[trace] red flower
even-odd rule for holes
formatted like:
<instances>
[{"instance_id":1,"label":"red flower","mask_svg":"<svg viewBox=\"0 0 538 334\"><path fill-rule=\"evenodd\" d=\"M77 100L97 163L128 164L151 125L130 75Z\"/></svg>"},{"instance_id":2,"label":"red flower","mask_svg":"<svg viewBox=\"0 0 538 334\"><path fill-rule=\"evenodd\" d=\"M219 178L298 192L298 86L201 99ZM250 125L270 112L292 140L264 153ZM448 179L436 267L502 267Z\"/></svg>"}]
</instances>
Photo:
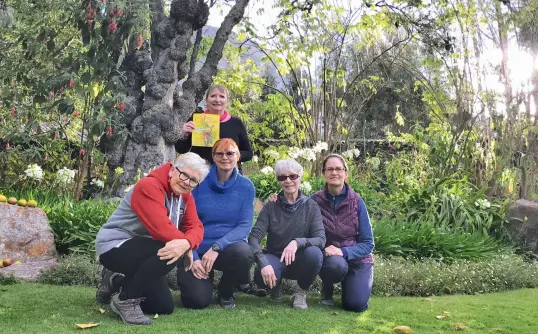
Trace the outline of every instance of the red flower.
<instances>
[{"instance_id":1,"label":"red flower","mask_svg":"<svg viewBox=\"0 0 538 334\"><path fill-rule=\"evenodd\" d=\"M110 9L109 14L110 17L113 17L115 13L114 10L115 9Z\"/></svg>"},{"instance_id":2,"label":"red flower","mask_svg":"<svg viewBox=\"0 0 538 334\"><path fill-rule=\"evenodd\" d=\"M79 115L78 111L75 110L73 114L73 118L74 116L75 118L79 116Z\"/></svg>"},{"instance_id":3,"label":"red flower","mask_svg":"<svg viewBox=\"0 0 538 334\"><path fill-rule=\"evenodd\" d=\"M70 80L69 83L69 88L72 89L74 85L74 84L73 80Z\"/></svg>"},{"instance_id":4,"label":"red flower","mask_svg":"<svg viewBox=\"0 0 538 334\"><path fill-rule=\"evenodd\" d=\"M86 11L89 11L87 12L91 11L92 8L91 3L88 3L87 8L86 6Z\"/></svg>"},{"instance_id":5,"label":"red flower","mask_svg":"<svg viewBox=\"0 0 538 334\"><path fill-rule=\"evenodd\" d=\"M125 104L123 103L121 103L120 106L120 110L123 114L125 108Z\"/></svg>"},{"instance_id":6,"label":"red flower","mask_svg":"<svg viewBox=\"0 0 538 334\"><path fill-rule=\"evenodd\" d=\"M12 117L15 117L16 115L16 107L14 106L12 106L11 113Z\"/></svg>"},{"instance_id":7,"label":"red flower","mask_svg":"<svg viewBox=\"0 0 538 334\"><path fill-rule=\"evenodd\" d=\"M10 149L10 144L11 143L7 142L6 147L6 149Z\"/></svg>"},{"instance_id":8,"label":"red flower","mask_svg":"<svg viewBox=\"0 0 538 334\"><path fill-rule=\"evenodd\" d=\"M103 114L101 118L103 122L105 119L104 115Z\"/></svg>"},{"instance_id":9,"label":"red flower","mask_svg":"<svg viewBox=\"0 0 538 334\"><path fill-rule=\"evenodd\" d=\"M64 88L62 86L60 89L60 93L63 93L64 92Z\"/></svg>"},{"instance_id":10,"label":"red flower","mask_svg":"<svg viewBox=\"0 0 538 334\"><path fill-rule=\"evenodd\" d=\"M59 139L59 132L56 132L55 135L55 139Z\"/></svg>"},{"instance_id":11,"label":"red flower","mask_svg":"<svg viewBox=\"0 0 538 334\"><path fill-rule=\"evenodd\" d=\"M118 8L116 12L117 15L120 16L123 14L123 13L122 9Z\"/></svg>"},{"instance_id":12,"label":"red flower","mask_svg":"<svg viewBox=\"0 0 538 334\"><path fill-rule=\"evenodd\" d=\"M110 24L108 25L108 29L113 32L117 30L117 26L115 20L112 20Z\"/></svg>"},{"instance_id":13,"label":"red flower","mask_svg":"<svg viewBox=\"0 0 538 334\"><path fill-rule=\"evenodd\" d=\"M112 137L113 133L113 130L111 126L108 128L108 136L111 137Z\"/></svg>"},{"instance_id":14,"label":"red flower","mask_svg":"<svg viewBox=\"0 0 538 334\"><path fill-rule=\"evenodd\" d=\"M51 97L54 98L55 96L55 92L53 91L51 91Z\"/></svg>"},{"instance_id":15,"label":"red flower","mask_svg":"<svg viewBox=\"0 0 538 334\"><path fill-rule=\"evenodd\" d=\"M389 143L388 146L389 149L392 149L393 147L391 143Z\"/></svg>"},{"instance_id":16,"label":"red flower","mask_svg":"<svg viewBox=\"0 0 538 334\"><path fill-rule=\"evenodd\" d=\"M90 25L91 26L93 22L92 20L88 20L87 22L89 26Z\"/></svg>"},{"instance_id":17,"label":"red flower","mask_svg":"<svg viewBox=\"0 0 538 334\"><path fill-rule=\"evenodd\" d=\"M137 42L137 48L140 48L143 44L143 40L142 35L138 35Z\"/></svg>"},{"instance_id":18,"label":"red flower","mask_svg":"<svg viewBox=\"0 0 538 334\"><path fill-rule=\"evenodd\" d=\"M81 148L79 153L81 154L79 155L84 155L85 152L83 148Z\"/></svg>"}]
</instances>

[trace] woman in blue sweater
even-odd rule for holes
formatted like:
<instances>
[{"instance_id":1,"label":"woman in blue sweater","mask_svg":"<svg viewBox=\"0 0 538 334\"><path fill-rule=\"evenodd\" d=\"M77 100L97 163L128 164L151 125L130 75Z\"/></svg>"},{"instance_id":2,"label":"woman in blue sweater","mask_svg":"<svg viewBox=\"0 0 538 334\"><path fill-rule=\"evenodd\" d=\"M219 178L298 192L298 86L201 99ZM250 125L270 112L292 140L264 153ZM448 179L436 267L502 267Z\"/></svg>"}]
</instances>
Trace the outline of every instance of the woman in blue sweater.
<instances>
[{"instance_id":1,"label":"woman in blue sweater","mask_svg":"<svg viewBox=\"0 0 538 334\"><path fill-rule=\"evenodd\" d=\"M253 256L246 239L252 226L254 211L255 188L250 180L239 173L237 169L237 164L240 158L239 148L232 139L224 138L216 142L212 148L213 164L207 177L192 193L195 200L198 215L204 226L204 238L198 249L192 253L194 261L191 269L187 271L183 270L182 263L178 265L177 279L183 305L188 308L201 309L207 307L212 301L213 269L219 270L223 272L218 288L218 303L225 308L235 308L235 301L233 295L234 289L242 278L247 277L253 262Z\"/></svg>"}]
</instances>

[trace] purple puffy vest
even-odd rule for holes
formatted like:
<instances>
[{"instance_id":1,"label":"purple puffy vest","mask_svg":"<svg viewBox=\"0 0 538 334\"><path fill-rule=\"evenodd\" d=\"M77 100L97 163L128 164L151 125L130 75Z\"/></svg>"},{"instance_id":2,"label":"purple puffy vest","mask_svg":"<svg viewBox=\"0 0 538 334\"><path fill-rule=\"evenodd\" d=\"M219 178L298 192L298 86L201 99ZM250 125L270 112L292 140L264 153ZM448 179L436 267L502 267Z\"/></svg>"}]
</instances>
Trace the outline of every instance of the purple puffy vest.
<instances>
[{"instance_id":1,"label":"purple puffy vest","mask_svg":"<svg viewBox=\"0 0 538 334\"><path fill-rule=\"evenodd\" d=\"M360 196L345 182L346 191L346 196L335 210L332 206L332 201L327 198L328 191L326 184L323 190L316 192L312 197L319 205L323 219L326 237L326 246L333 245L340 248L352 246L356 244L358 236L359 221L358 216L358 203ZM371 254L363 258L348 261L354 263L370 263L373 259Z\"/></svg>"}]
</instances>

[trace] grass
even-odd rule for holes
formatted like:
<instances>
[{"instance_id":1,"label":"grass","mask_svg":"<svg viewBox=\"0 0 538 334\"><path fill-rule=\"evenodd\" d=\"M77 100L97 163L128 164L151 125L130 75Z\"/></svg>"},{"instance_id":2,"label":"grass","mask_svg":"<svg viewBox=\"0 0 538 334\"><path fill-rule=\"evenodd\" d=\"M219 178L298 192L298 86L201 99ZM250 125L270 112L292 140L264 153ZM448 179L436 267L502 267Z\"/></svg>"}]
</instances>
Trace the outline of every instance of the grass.
<instances>
[{"instance_id":1,"label":"grass","mask_svg":"<svg viewBox=\"0 0 538 334\"><path fill-rule=\"evenodd\" d=\"M297 311L290 308L288 298L281 304L272 304L269 299L238 295L236 309L226 310L213 306L205 310L187 310L177 306L173 315L157 317L151 326L125 326L108 309L102 315L94 299L95 289L89 288L22 283L0 286L0 333L73 333L77 331L74 324L85 323L100 323L98 327L83 330L92 333L201 333L388 333L392 333L392 328L401 325L409 326L417 333L453 333L457 332L478 333L536 333L537 320L534 312L538 298L538 289L526 289L500 293L469 296L462 295L424 298L400 297L372 297L369 311L359 314L344 311L338 308L328 308L320 306L316 297L309 300L309 310ZM435 318L445 311L450 312L450 317L440 320ZM463 324L466 329L458 330L454 328L457 323Z\"/></svg>"}]
</instances>

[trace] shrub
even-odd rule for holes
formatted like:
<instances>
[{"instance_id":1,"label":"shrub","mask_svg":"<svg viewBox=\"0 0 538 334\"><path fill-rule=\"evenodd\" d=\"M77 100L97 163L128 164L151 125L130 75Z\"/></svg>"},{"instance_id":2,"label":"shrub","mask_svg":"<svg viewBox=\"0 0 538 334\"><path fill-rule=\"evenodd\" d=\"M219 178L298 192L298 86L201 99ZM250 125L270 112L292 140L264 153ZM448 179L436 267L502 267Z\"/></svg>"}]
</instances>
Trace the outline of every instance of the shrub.
<instances>
[{"instance_id":1,"label":"shrub","mask_svg":"<svg viewBox=\"0 0 538 334\"><path fill-rule=\"evenodd\" d=\"M68 255L60 259L58 266L42 271L38 279L40 283L59 285L67 285L71 286L75 285L97 287L100 279L100 267L93 257L78 254L76 255Z\"/></svg>"},{"instance_id":2,"label":"shrub","mask_svg":"<svg viewBox=\"0 0 538 334\"><path fill-rule=\"evenodd\" d=\"M377 257L374 269L373 295L426 296L448 294L466 294L487 293L524 288L538 288L538 262L525 262L522 257L515 255L501 255L495 258L476 262L465 260L456 260L449 264L440 261L427 259L419 261L393 257L385 258Z\"/></svg>"},{"instance_id":3,"label":"shrub","mask_svg":"<svg viewBox=\"0 0 538 334\"><path fill-rule=\"evenodd\" d=\"M108 219L119 203L115 202L88 201L71 202L67 201L48 207L44 208L49 220L49 223L54 233L57 250L61 254L75 253L92 254L95 252L95 241L96 235L100 228Z\"/></svg>"},{"instance_id":4,"label":"shrub","mask_svg":"<svg viewBox=\"0 0 538 334\"><path fill-rule=\"evenodd\" d=\"M392 220L385 218L373 224L375 247L375 254L387 256L393 255L405 257L426 258L434 258L449 261L456 259L468 259L491 258L497 256L501 253L512 253L512 248L486 235L468 233L457 230L453 231L440 227L436 227L434 223L426 220L420 220L412 222L408 222L401 220Z\"/></svg>"},{"instance_id":5,"label":"shrub","mask_svg":"<svg viewBox=\"0 0 538 334\"><path fill-rule=\"evenodd\" d=\"M17 284L18 282L18 281L12 274L8 275L0 274L0 285L10 285Z\"/></svg>"}]
</instances>

